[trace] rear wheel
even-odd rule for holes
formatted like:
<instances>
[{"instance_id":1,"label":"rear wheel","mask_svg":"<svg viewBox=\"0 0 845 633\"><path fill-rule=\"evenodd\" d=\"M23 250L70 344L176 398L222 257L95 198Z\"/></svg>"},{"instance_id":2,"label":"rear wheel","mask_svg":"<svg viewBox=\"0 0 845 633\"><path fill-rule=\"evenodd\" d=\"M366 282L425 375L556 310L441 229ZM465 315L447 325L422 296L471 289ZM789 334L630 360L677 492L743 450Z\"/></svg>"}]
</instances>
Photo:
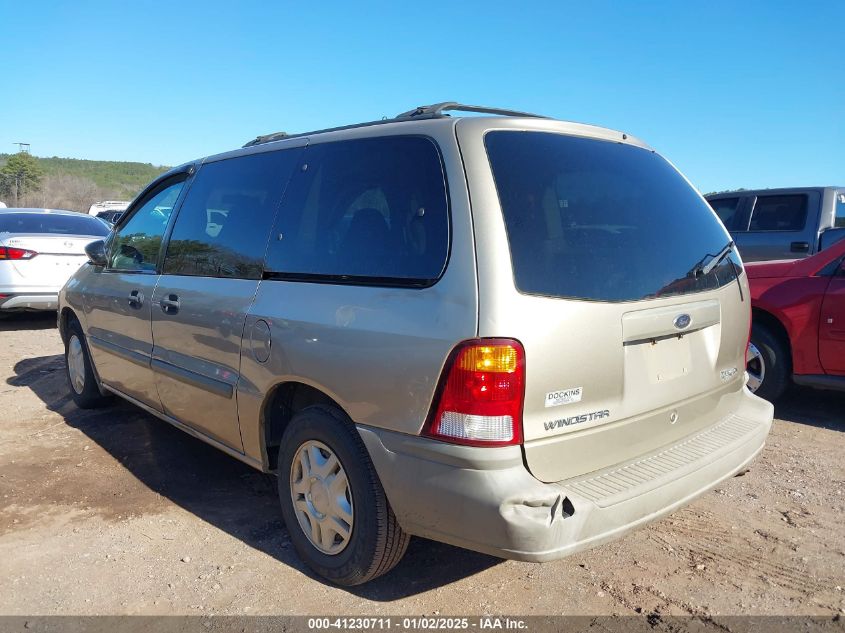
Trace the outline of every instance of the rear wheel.
<instances>
[{"instance_id":1,"label":"rear wheel","mask_svg":"<svg viewBox=\"0 0 845 633\"><path fill-rule=\"evenodd\" d=\"M773 402L780 397L788 386L791 371L789 353L784 343L767 328L758 324L753 324L751 339L747 355L748 388L757 395Z\"/></svg>"},{"instance_id":2,"label":"rear wheel","mask_svg":"<svg viewBox=\"0 0 845 633\"><path fill-rule=\"evenodd\" d=\"M93 370L92 365L84 335L78 321L74 319L68 323L68 329L65 347L65 357L68 382L73 400L78 407L85 409L100 407L107 403L108 398L101 394Z\"/></svg>"},{"instance_id":3,"label":"rear wheel","mask_svg":"<svg viewBox=\"0 0 845 633\"><path fill-rule=\"evenodd\" d=\"M401 529L389 505L380 482L361 439L351 422L339 410L324 406L311 406L297 413L290 422L283 436L278 459L278 487L283 516L293 545L304 562L319 575L336 584L349 586L365 583L387 572L397 564L406 550L410 537Z\"/></svg>"}]
</instances>

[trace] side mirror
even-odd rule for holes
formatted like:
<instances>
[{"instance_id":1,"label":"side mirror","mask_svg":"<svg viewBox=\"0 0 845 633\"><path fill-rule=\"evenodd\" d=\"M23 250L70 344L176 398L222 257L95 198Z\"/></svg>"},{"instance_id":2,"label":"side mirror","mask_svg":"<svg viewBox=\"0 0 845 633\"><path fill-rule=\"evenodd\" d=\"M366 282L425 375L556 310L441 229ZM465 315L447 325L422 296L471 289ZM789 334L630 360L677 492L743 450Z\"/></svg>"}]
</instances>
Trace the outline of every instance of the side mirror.
<instances>
[{"instance_id":1,"label":"side mirror","mask_svg":"<svg viewBox=\"0 0 845 633\"><path fill-rule=\"evenodd\" d=\"M91 263L96 266L105 266L107 263L107 259L104 240L98 240L85 245L85 251Z\"/></svg>"},{"instance_id":2,"label":"side mirror","mask_svg":"<svg viewBox=\"0 0 845 633\"><path fill-rule=\"evenodd\" d=\"M839 241L845 238L845 227L836 227L834 228L829 228L822 232L820 240L820 250L824 250Z\"/></svg>"}]
</instances>

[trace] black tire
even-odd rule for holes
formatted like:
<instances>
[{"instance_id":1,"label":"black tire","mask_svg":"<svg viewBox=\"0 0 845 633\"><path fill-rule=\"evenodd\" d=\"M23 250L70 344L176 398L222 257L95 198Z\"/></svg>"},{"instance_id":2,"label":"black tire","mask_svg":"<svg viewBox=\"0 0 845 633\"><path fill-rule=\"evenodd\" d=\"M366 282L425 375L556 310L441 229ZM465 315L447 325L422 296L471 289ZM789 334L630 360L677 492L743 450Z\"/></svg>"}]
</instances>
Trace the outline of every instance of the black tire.
<instances>
[{"instance_id":1,"label":"black tire","mask_svg":"<svg viewBox=\"0 0 845 633\"><path fill-rule=\"evenodd\" d=\"M766 327L755 323L752 327L751 343L759 350L765 369L763 380L755 394L772 402L776 401L785 391L790 384L791 372L791 358L790 353L783 341Z\"/></svg>"},{"instance_id":2,"label":"black tire","mask_svg":"<svg viewBox=\"0 0 845 633\"><path fill-rule=\"evenodd\" d=\"M278 489L283 516L292 542L301 559L317 574L337 585L352 586L365 583L391 570L401 559L407 548L410 538L398 524L362 440L348 417L334 407L315 405L304 409L293 416L285 431L279 451L278 468ZM306 535L295 512L291 492L291 470L300 448L308 441L321 442L335 454L346 474L354 513L350 535L343 550L335 554L328 554L319 550Z\"/></svg>"},{"instance_id":3,"label":"black tire","mask_svg":"<svg viewBox=\"0 0 845 633\"><path fill-rule=\"evenodd\" d=\"M65 344L65 354L66 376L71 396L78 407L84 409L90 409L102 407L108 403L109 397L101 394L92 366L92 362L86 340L80 324L75 318L71 318L68 323ZM78 340L80 345L84 370L83 375L83 384L80 390L75 385L70 373L69 354L74 344L73 340Z\"/></svg>"}]
</instances>

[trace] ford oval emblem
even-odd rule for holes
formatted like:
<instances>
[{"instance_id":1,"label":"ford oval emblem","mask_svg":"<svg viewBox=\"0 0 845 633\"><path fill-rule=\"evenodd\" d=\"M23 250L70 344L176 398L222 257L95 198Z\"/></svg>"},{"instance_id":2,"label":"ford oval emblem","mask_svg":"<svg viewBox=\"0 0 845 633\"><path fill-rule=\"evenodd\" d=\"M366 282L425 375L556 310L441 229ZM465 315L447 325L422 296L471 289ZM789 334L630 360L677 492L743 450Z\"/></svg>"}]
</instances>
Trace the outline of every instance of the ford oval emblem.
<instances>
[{"instance_id":1,"label":"ford oval emblem","mask_svg":"<svg viewBox=\"0 0 845 633\"><path fill-rule=\"evenodd\" d=\"M673 322L676 329L683 330L689 327L691 323L691 316L688 314L681 314L676 316Z\"/></svg>"}]
</instances>

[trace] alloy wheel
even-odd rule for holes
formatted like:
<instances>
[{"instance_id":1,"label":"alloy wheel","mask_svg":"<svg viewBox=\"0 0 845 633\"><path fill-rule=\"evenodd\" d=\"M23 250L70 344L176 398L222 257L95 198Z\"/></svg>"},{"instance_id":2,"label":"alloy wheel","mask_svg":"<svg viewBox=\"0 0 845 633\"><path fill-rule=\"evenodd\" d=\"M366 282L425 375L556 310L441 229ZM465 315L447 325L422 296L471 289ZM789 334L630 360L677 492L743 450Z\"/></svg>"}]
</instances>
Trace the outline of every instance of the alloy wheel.
<instances>
[{"instance_id":1,"label":"alloy wheel","mask_svg":"<svg viewBox=\"0 0 845 633\"><path fill-rule=\"evenodd\" d=\"M746 356L746 369L748 376L747 386L752 393L759 389L765 378L765 362L762 355L757 347L753 343L749 343Z\"/></svg>"}]
</instances>

